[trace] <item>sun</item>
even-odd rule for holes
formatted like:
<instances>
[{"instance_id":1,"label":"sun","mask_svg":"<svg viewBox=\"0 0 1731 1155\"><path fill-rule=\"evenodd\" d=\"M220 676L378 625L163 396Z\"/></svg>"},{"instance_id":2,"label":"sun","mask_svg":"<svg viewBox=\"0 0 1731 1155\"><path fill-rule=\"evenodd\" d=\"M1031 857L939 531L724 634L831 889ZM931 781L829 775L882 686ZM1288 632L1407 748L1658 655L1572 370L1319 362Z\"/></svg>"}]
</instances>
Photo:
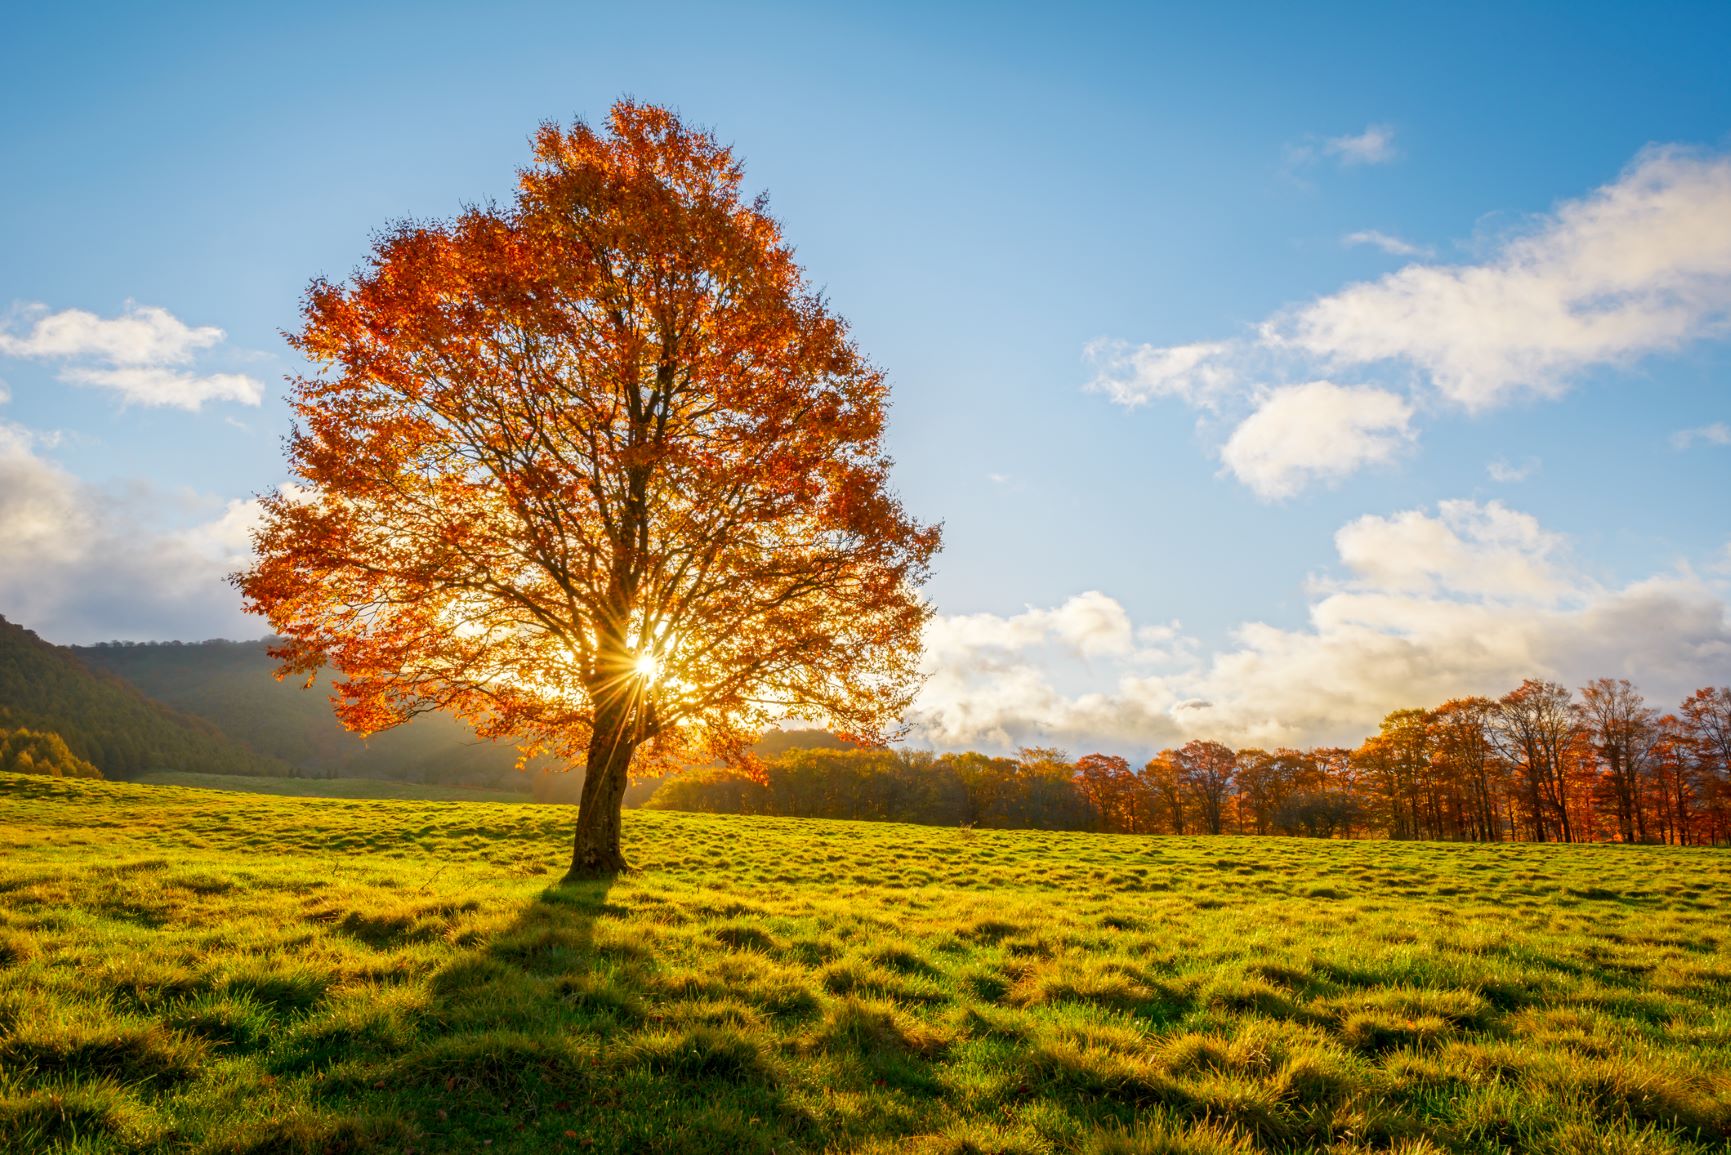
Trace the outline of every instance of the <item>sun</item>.
<instances>
[{"instance_id":1,"label":"sun","mask_svg":"<svg viewBox=\"0 0 1731 1155\"><path fill-rule=\"evenodd\" d=\"M653 654L644 654L637 658L634 664L635 673L646 682L654 682L659 672L659 662Z\"/></svg>"}]
</instances>

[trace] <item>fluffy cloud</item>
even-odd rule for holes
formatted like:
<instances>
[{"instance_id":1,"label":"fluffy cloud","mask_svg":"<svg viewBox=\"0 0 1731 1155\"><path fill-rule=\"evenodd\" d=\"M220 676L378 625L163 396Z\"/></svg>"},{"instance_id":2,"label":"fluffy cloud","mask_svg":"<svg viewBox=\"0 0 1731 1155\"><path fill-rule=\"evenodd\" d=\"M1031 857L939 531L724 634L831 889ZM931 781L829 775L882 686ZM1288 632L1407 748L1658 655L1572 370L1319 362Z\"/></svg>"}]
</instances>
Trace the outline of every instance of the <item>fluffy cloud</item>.
<instances>
[{"instance_id":1,"label":"fluffy cloud","mask_svg":"<svg viewBox=\"0 0 1731 1155\"><path fill-rule=\"evenodd\" d=\"M1131 652L1135 639L1130 618L1119 603L1099 591L1089 591L1073 597L1054 610L1029 609L1023 613L1007 617L989 614L957 615L935 619L930 626L928 642L949 652L1019 651L1044 642L1057 642L1084 656L1122 656Z\"/></svg>"},{"instance_id":2,"label":"fluffy cloud","mask_svg":"<svg viewBox=\"0 0 1731 1155\"><path fill-rule=\"evenodd\" d=\"M1231 434L1220 453L1227 470L1262 497L1272 499L1292 496L1313 480L1343 477L1366 465L1389 461L1410 438L1411 406L1397 394L1371 387L1344 387L1324 380L1273 390Z\"/></svg>"},{"instance_id":3,"label":"fluffy cloud","mask_svg":"<svg viewBox=\"0 0 1731 1155\"><path fill-rule=\"evenodd\" d=\"M242 564L258 509L255 501L230 501L212 516L209 503L190 498L177 503L145 490L111 491L84 484L43 454L43 440L15 424L0 422L0 613L58 642L86 642L116 638L252 637L264 632L259 623L241 614L237 595L226 586L225 575ZM181 525L164 524L161 511L181 505Z\"/></svg>"},{"instance_id":4,"label":"fluffy cloud","mask_svg":"<svg viewBox=\"0 0 1731 1155\"><path fill-rule=\"evenodd\" d=\"M0 332L0 352L17 357L66 358L100 358L122 366L188 362L196 351L218 345L224 337L223 330L213 327L189 327L164 309L128 303L121 316L106 319L78 308L51 313L39 305L25 310L34 322L22 337Z\"/></svg>"},{"instance_id":5,"label":"fluffy cloud","mask_svg":"<svg viewBox=\"0 0 1731 1155\"><path fill-rule=\"evenodd\" d=\"M62 374L62 379L74 384L112 389L128 401L151 407L165 406L197 411L206 401L232 401L250 405L258 405L262 397L261 385L254 379L245 375L221 373L196 374L155 366L128 366L105 368L68 368Z\"/></svg>"},{"instance_id":6,"label":"fluffy cloud","mask_svg":"<svg viewBox=\"0 0 1731 1155\"><path fill-rule=\"evenodd\" d=\"M1084 669L1063 663L1049 627L1028 628L1060 611L1034 611L1008 618L969 614L964 632L939 617L928 634L928 681L915 716L925 736L940 747L1044 742L1143 753L1196 736L1267 745L1358 741L1389 711L1471 693L1501 694L1529 676L1552 677L1574 686L1599 675L1630 676L1657 702L1673 702L1700 685L1731 680L1731 628L1724 586L1683 571L1609 588L1582 577L1568 564L1567 542L1525 514L1497 504L1453 501L1435 508L1360 518L1336 533L1341 572L1312 586L1308 624L1293 630L1253 621L1236 628L1228 645L1208 656L1174 630L1149 638L1131 629L1131 646ZM1106 607L1106 594L1088 594L1091 616L1125 622Z\"/></svg>"},{"instance_id":7,"label":"fluffy cloud","mask_svg":"<svg viewBox=\"0 0 1731 1155\"><path fill-rule=\"evenodd\" d=\"M1237 371L1225 363L1234 349L1229 343L1219 342L1167 347L1136 345L1121 341L1100 340L1089 343L1083 355L1096 371L1088 388L1105 394L1115 402L1131 408L1157 398L1172 397L1200 407L1208 407L1239 382Z\"/></svg>"},{"instance_id":8,"label":"fluffy cloud","mask_svg":"<svg viewBox=\"0 0 1731 1155\"><path fill-rule=\"evenodd\" d=\"M1595 364L1620 362L1724 331L1731 318L1731 157L1702 158L1673 148L1645 152L1620 180L1579 201L1566 204L1534 231L1506 242L1488 263L1465 266L1411 265L1382 278L1312 302L1265 329L1266 338L1333 365L1399 361L1421 369L1445 398L1472 411L1482 411L1526 394L1555 395L1566 389L1570 375Z\"/></svg>"},{"instance_id":9,"label":"fluffy cloud","mask_svg":"<svg viewBox=\"0 0 1731 1155\"><path fill-rule=\"evenodd\" d=\"M1435 513L1412 509L1389 516L1363 515L1336 532L1335 543L1340 560L1354 576L1342 588L1359 592L1433 595L1446 594L1546 604L1566 597L1571 587L1560 557L1564 545L1560 536L1543 530L1535 518L1492 501L1487 503L1453 500L1440 502Z\"/></svg>"},{"instance_id":10,"label":"fluffy cloud","mask_svg":"<svg viewBox=\"0 0 1731 1155\"><path fill-rule=\"evenodd\" d=\"M219 346L225 335L219 327L187 325L166 310L128 303L121 315L107 319L77 308L54 312L39 304L22 310L28 328L20 334L0 329L0 355L61 362L60 378L75 385L111 389L129 403L197 410L207 401L232 401L256 406L262 399L262 385L247 375L228 373L198 373L185 368L199 352Z\"/></svg>"},{"instance_id":11,"label":"fluffy cloud","mask_svg":"<svg viewBox=\"0 0 1731 1155\"><path fill-rule=\"evenodd\" d=\"M1127 406L1167 395L1216 411L1251 407L1290 381L1355 376L1386 389L1413 390L1465 412L1482 413L1524 397L1558 397L1586 370L1617 365L1731 333L1731 157L1653 147L1643 152L1616 181L1559 208L1501 244L1481 264L1451 265L1415 262L1376 280L1357 284L1270 317L1247 339L1166 347L1097 341L1087 351L1097 370L1090 387ZM1292 417L1304 421L1309 411L1295 406ZM1369 455L1360 464L1386 459Z\"/></svg>"}]
</instances>

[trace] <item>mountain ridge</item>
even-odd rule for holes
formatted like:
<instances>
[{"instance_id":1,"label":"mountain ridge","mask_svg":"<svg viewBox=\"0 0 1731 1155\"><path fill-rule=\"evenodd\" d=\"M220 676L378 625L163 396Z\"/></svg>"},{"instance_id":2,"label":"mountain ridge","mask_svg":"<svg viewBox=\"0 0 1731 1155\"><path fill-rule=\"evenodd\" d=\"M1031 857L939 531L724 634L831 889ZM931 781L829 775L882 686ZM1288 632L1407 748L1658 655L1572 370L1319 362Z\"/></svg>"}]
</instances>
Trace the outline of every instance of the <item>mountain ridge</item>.
<instances>
[{"instance_id":1,"label":"mountain ridge","mask_svg":"<svg viewBox=\"0 0 1731 1155\"><path fill-rule=\"evenodd\" d=\"M202 773L292 775L287 763L232 739L213 724L156 700L119 676L86 664L74 650L49 643L28 629L0 615L0 725L57 733L73 753L112 777L125 778L154 770L178 770Z\"/></svg>"}]
</instances>

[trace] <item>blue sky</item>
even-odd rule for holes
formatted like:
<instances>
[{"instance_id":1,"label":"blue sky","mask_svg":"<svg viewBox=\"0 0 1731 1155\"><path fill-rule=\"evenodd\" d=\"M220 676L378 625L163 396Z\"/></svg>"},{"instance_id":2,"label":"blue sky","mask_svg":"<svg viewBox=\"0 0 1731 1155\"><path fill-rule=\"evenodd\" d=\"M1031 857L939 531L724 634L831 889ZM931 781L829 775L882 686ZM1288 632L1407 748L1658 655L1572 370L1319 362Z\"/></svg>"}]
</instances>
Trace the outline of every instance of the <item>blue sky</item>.
<instances>
[{"instance_id":1,"label":"blue sky","mask_svg":"<svg viewBox=\"0 0 1731 1155\"><path fill-rule=\"evenodd\" d=\"M1721 4L1548 5L609 6L552 5L40 6L10 16L0 59L0 319L0 546L0 612L60 641L253 633L218 580L245 532L245 498L281 483L282 377L297 367L281 339L309 279L353 269L378 226L508 195L537 121L601 116L621 94L668 104L736 146L808 268L894 383L897 483L914 510L947 523L923 730L936 743L1002 745L1036 739L1142 748L1193 732L1270 742L1343 736L1391 705L1507 688L1527 672L1568 679L1629 673L1659 698L1731 676L1724 579L1731 564L1731 261L1666 244L1731 217L1718 180L1731 153L1730 10ZM36 326L70 309L111 321L133 309L220 331L159 366L51 345ZM140 366L213 391L197 408L145 403ZM1626 340L1586 335L1557 309L1595 315L1610 298ZM1171 370L1161 352L1201 345L1217 388ZM1354 295L1409 266L1415 280Z\"/></svg>"}]
</instances>

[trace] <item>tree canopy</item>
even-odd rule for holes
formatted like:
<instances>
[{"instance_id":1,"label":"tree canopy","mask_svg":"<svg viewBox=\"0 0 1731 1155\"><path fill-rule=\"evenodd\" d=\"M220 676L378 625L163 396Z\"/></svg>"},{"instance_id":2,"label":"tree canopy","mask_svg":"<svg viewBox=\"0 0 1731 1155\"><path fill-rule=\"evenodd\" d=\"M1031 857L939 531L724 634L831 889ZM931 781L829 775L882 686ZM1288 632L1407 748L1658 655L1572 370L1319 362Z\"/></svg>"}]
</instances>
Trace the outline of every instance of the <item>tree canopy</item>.
<instances>
[{"instance_id":1,"label":"tree canopy","mask_svg":"<svg viewBox=\"0 0 1731 1155\"><path fill-rule=\"evenodd\" d=\"M543 125L512 206L472 208L453 222L400 224L379 237L367 265L347 282L314 281L294 344L320 371L293 383L292 487L266 498L254 566L236 578L247 599L283 636L284 671L307 675L336 666L339 716L363 733L385 729L429 708L454 711L487 736L511 737L587 768L572 873L619 870L618 811L628 767L716 754L736 757L767 723L799 715L870 738L885 738L912 697L926 604L917 596L940 533L910 516L887 486L890 463L882 445L888 384L849 339L844 322L806 282L764 200L743 197L741 167L728 148L661 108L624 101L614 107L605 127Z\"/></svg>"}]
</instances>

